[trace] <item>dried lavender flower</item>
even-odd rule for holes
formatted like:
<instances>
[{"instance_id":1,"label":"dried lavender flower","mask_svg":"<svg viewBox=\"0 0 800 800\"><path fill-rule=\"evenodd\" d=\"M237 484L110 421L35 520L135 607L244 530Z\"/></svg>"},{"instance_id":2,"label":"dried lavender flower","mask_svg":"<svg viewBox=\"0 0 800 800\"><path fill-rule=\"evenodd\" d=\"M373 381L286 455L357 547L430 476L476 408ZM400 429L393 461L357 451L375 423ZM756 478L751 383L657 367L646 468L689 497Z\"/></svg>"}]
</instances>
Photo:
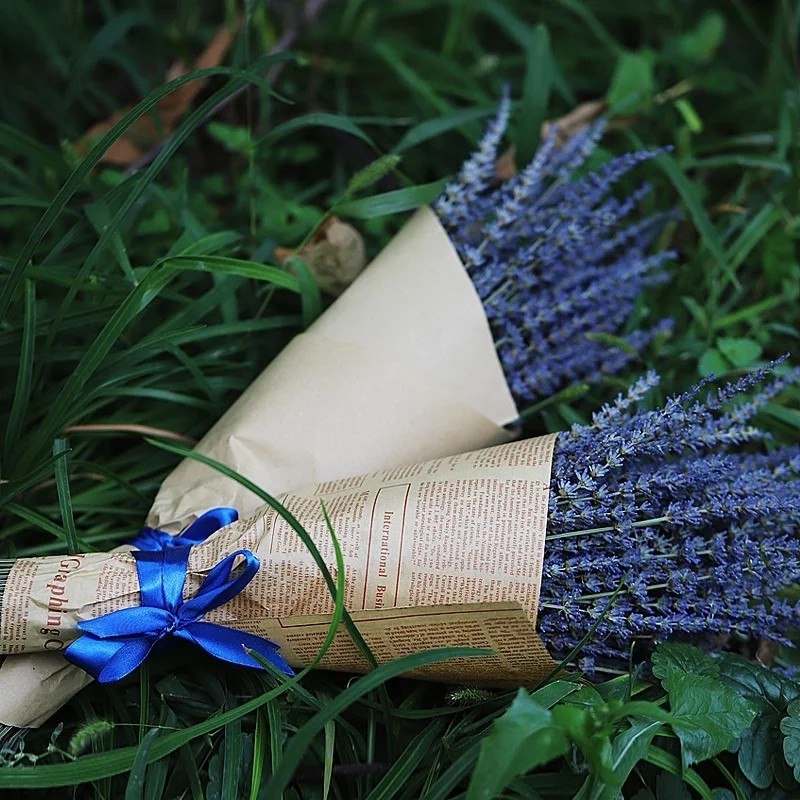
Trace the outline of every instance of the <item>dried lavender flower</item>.
<instances>
[{"instance_id":1,"label":"dried lavender flower","mask_svg":"<svg viewBox=\"0 0 800 800\"><path fill-rule=\"evenodd\" d=\"M595 122L560 146L556 127L550 132L528 166L508 182L499 185L495 173L496 154L510 115L510 98L505 93L496 116L475 151L435 203L435 209L459 253L483 303L509 387L520 407L548 396L576 381L593 381L619 371L656 336L671 329L669 321L627 335L627 348L616 347L586 334L621 334L643 289L666 280L665 264L675 256L671 251L651 253L652 242L672 213L627 222L650 189L645 183L623 200L611 194L616 184L631 170L660 151L630 152L612 160L598 170L581 177L574 175L593 151L605 128L605 119Z\"/></svg>"},{"instance_id":2,"label":"dried lavender flower","mask_svg":"<svg viewBox=\"0 0 800 800\"><path fill-rule=\"evenodd\" d=\"M796 537L800 519L800 446L763 450L767 435L750 424L757 411L785 387L800 380L800 369L788 369L750 397L744 394L766 379L771 367L755 371L699 399L709 379L651 411L637 411L638 404L659 381L653 372L634 382L629 391L596 413L591 425L577 426L558 437L554 459L539 624L541 635L555 654L566 654L601 617L595 636L583 649L581 666L590 672L626 663L631 642L723 633L787 642L787 632L800 622L800 604L781 597L780 589L800 579L800 546ZM741 446L754 441L761 450L746 450ZM609 597L621 588L609 610Z\"/></svg>"}]
</instances>

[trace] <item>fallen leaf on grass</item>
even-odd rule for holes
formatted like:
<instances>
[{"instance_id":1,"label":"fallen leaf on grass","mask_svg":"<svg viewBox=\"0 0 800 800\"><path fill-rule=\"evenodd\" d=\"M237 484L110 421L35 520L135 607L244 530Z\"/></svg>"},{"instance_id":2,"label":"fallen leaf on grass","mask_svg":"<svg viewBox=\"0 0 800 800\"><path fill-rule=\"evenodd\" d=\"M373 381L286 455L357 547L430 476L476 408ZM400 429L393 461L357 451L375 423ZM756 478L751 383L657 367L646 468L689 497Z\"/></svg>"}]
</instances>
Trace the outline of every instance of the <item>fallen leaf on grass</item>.
<instances>
[{"instance_id":1,"label":"fallen leaf on grass","mask_svg":"<svg viewBox=\"0 0 800 800\"><path fill-rule=\"evenodd\" d=\"M308 266L321 290L335 296L340 295L355 279L366 266L366 254L363 238L355 227L333 216L325 221L316 232L311 241L297 251L280 247L275 249L275 258L281 264L294 255L300 256Z\"/></svg>"},{"instance_id":2,"label":"fallen leaf on grass","mask_svg":"<svg viewBox=\"0 0 800 800\"><path fill-rule=\"evenodd\" d=\"M128 166L142 158L154 146L168 135L190 108L194 100L206 85L206 81L198 79L185 84L160 100L152 111L134 122L124 135L115 141L104 154L101 161L119 166ZM235 38L239 23L232 27L224 25L219 28L205 49L195 61L192 70L203 69L217 66L222 63ZM133 106L129 106L116 112L106 119L93 125L75 145L79 153L85 153L92 144L114 126ZM190 69L183 61L177 61L168 70L166 81L172 80L188 73Z\"/></svg>"}]
</instances>

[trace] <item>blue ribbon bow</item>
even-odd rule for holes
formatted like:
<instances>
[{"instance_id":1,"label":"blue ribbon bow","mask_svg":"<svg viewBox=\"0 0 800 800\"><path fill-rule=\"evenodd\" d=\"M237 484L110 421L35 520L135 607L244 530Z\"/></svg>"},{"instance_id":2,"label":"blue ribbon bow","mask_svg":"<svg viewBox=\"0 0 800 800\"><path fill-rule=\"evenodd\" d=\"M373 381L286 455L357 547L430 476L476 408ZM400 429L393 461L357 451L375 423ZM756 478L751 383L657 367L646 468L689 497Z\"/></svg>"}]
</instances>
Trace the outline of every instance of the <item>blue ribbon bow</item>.
<instances>
[{"instance_id":1,"label":"blue ribbon bow","mask_svg":"<svg viewBox=\"0 0 800 800\"><path fill-rule=\"evenodd\" d=\"M223 559L210 571L194 596L184 601L183 593L191 544L178 544L176 540L199 542L223 525L213 526L217 521L238 517L234 509L215 509L201 517L178 538L154 529L147 529L135 540L140 548L143 542L146 548L133 552L140 586L140 605L111 613L77 624L84 635L72 642L64 651L65 658L89 672L99 683L110 683L121 679L139 667L158 643L171 636L196 644L217 658L237 665L259 668L263 666L244 649L248 647L289 676L294 672L280 654L278 646L267 639L201 620L205 613L226 603L244 589L259 569L260 561L250 550L239 550ZM233 576L236 561L241 557L243 565L237 576Z\"/></svg>"}]
</instances>

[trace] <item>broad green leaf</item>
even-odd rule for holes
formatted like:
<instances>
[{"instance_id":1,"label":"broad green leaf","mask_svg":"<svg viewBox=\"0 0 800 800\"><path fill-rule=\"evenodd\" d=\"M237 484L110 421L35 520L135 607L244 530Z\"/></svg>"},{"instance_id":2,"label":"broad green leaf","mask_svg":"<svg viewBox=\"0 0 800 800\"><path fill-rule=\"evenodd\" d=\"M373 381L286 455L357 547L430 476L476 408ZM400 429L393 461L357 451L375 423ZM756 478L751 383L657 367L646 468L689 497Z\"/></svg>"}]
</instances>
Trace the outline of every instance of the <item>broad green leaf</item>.
<instances>
[{"instance_id":1,"label":"broad green leaf","mask_svg":"<svg viewBox=\"0 0 800 800\"><path fill-rule=\"evenodd\" d=\"M746 778L760 788L768 788L777 777L783 782L791 777L791 770L784 759L781 748L775 745L780 739L780 722L788 712L788 705L800 696L800 685L775 672L756 663L732 654L722 654L714 659L720 667L720 680L750 702L759 712L748 730L742 734L737 754L739 766Z\"/></svg>"},{"instance_id":2,"label":"broad green leaf","mask_svg":"<svg viewBox=\"0 0 800 800\"><path fill-rule=\"evenodd\" d=\"M681 643L665 643L658 646L652 656L652 672L662 683L666 689L669 681L684 674L689 674L709 676L717 676L720 671L719 665L711 658L696 647Z\"/></svg>"},{"instance_id":3,"label":"broad green leaf","mask_svg":"<svg viewBox=\"0 0 800 800\"><path fill-rule=\"evenodd\" d=\"M795 780L800 782L800 700L795 700L787 707L787 716L780 721L780 731L784 734L783 745L783 753L788 764L792 767Z\"/></svg>"},{"instance_id":4,"label":"broad green leaf","mask_svg":"<svg viewBox=\"0 0 800 800\"><path fill-rule=\"evenodd\" d=\"M746 338L720 337L716 343L717 348L736 368L742 368L750 366L756 362L761 355L762 349L758 343L751 339Z\"/></svg>"},{"instance_id":5,"label":"broad green leaf","mask_svg":"<svg viewBox=\"0 0 800 800\"><path fill-rule=\"evenodd\" d=\"M694 28L681 35L676 42L677 50L680 56L692 62L701 63L707 62L712 59L715 53L724 40L726 25L724 16L717 11L705 14Z\"/></svg>"},{"instance_id":6,"label":"broad green leaf","mask_svg":"<svg viewBox=\"0 0 800 800\"><path fill-rule=\"evenodd\" d=\"M681 741L682 761L684 768L711 758L731 746L750 726L756 715L756 710L751 703L713 676L685 673L680 675L675 673L665 681L669 697L672 716L672 727Z\"/></svg>"},{"instance_id":7,"label":"broad green leaf","mask_svg":"<svg viewBox=\"0 0 800 800\"><path fill-rule=\"evenodd\" d=\"M698 363L698 372L700 376L707 377L711 375L718 376L724 375L731 370L731 363L715 348L709 348L702 355Z\"/></svg>"},{"instance_id":8,"label":"broad green leaf","mask_svg":"<svg viewBox=\"0 0 800 800\"><path fill-rule=\"evenodd\" d=\"M653 53L647 49L637 52L625 51L619 55L611 82L607 97L611 114L628 114L649 107L655 90L655 82L653 72Z\"/></svg>"},{"instance_id":9,"label":"broad green leaf","mask_svg":"<svg viewBox=\"0 0 800 800\"><path fill-rule=\"evenodd\" d=\"M477 762L471 778L467 794L467 800L492 800L505 788L512 779L563 754L567 750L568 742L563 732L554 725L551 712L536 702L526 690L520 689L508 710L494 722L490 731L482 741Z\"/></svg>"},{"instance_id":10,"label":"broad green leaf","mask_svg":"<svg viewBox=\"0 0 800 800\"><path fill-rule=\"evenodd\" d=\"M208 133L228 150L237 153L244 155L248 155L252 153L255 145L249 129L242 126L237 126L214 121L207 126Z\"/></svg>"}]
</instances>

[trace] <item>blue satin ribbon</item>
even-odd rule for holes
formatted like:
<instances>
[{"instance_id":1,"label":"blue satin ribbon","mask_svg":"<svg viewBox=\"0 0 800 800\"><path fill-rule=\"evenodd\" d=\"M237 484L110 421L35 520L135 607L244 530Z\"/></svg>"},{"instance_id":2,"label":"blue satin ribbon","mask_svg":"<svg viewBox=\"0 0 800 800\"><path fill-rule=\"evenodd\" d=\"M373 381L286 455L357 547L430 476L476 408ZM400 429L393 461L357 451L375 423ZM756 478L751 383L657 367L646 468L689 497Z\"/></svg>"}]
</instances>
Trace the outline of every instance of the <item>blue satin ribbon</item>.
<instances>
[{"instance_id":1,"label":"blue satin ribbon","mask_svg":"<svg viewBox=\"0 0 800 800\"><path fill-rule=\"evenodd\" d=\"M203 542L212 534L238 520L238 513L235 508L219 507L207 511L177 535L172 535L163 530L147 527L142 528L138 535L130 542L132 546L140 550L154 551L166 548L187 547Z\"/></svg>"},{"instance_id":2,"label":"blue satin ribbon","mask_svg":"<svg viewBox=\"0 0 800 800\"><path fill-rule=\"evenodd\" d=\"M203 515L180 536L174 537L155 529L145 529L135 542L144 548L133 552L140 586L140 606L109 613L77 624L83 634L64 650L67 659L85 670L101 683L111 683L128 675L140 666L157 644L172 636L194 643L218 659L242 666L262 668L261 664L244 649L251 649L289 676L294 672L280 654L278 646L269 640L216 624L200 621L205 613L224 604L240 593L254 577L260 566L259 560L250 550L239 550L223 559L210 571L194 596L184 601L183 594L191 546L223 526L215 524L225 519L224 526L237 518L236 510L220 508ZM236 562L240 557L242 561L240 569Z\"/></svg>"}]
</instances>

